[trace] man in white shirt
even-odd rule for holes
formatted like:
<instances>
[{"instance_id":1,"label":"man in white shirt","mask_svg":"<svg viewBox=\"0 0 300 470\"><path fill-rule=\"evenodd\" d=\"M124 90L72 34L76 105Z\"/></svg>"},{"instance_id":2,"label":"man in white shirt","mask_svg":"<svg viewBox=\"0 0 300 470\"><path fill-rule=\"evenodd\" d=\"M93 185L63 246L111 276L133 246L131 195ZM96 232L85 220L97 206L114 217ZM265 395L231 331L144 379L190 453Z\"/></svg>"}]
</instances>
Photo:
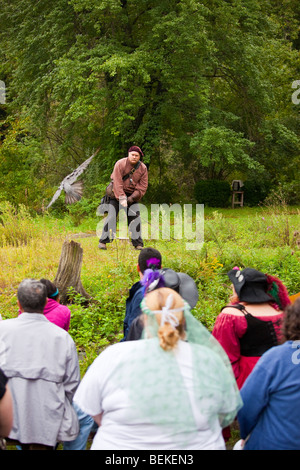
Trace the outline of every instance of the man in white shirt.
<instances>
[{"instance_id":1,"label":"man in white shirt","mask_svg":"<svg viewBox=\"0 0 300 470\"><path fill-rule=\"evenodd\" d=\"M42 314L46 304L47 294L45 286L37 280L31 279L25 279L18 287L18 303L22 314L16 318L0 321L0 366L9 380L8 382L13 398L14 417L12 430L8 437L18 441L22 444L35 444L55 448L58 441L69 441L75 439L79 431L78 419L72 404L73 397L80 380L79 362L75 344L69 333L51 322Z\"/></svg>"}]
</instances>

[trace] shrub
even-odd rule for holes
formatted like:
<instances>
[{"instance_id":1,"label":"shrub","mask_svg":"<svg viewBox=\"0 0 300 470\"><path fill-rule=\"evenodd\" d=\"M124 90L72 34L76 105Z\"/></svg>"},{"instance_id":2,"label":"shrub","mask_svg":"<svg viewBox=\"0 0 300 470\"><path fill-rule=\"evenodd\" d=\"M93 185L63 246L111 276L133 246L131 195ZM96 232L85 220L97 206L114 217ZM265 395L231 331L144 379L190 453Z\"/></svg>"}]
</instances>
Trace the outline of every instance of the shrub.
<instances>
[{"instance_id":1,"label":"shrub","mask_svg":"<svg viewBox=\"0 0 300 470\"><path fill-rule=\"evenodd\" d=\"M212 180L202 180L195 183L194 191L195 197L198 203L203 204L210 207L227 207L229 204L231 192L231 188L230 184L226 181Z\"/></svg>"},{"instance_id":2,"label":"shrub","mask_svg":"<svg viewBox=\"0 0 300 470\"><path fill-rule=\"evenodd\" d=\"M150 182L145 196L142 200L146 203L156 203L161 204L165 203L170 204L176 202L180 199L180 195L178 191L178 188L174 181L165 177L162 184L155 182Z\"/></svg>"},{"instance_id":3,"label":"shrub","mask_svg":"<svg viewBox=\"0 0 300 470\"><path fill-rule=\"evenodd\" d=\"M263 202L268 195L270 190L270 182L266 181L246 180L244 183L244 204L248 206L256 206Z\"/></svg>"},{"instance_id":4,"label":"shrub","mask_svg":"<svg viewBox=\"0 0 300 470\"><path fill-rule=\"evenodd\" d=\"M300 181L295 180L290 182L279 183L276 187L271 190L269 195L266 199L266 203L279 206L280 205L298 205L300 202Z\"/></svg>"}]
</instances>

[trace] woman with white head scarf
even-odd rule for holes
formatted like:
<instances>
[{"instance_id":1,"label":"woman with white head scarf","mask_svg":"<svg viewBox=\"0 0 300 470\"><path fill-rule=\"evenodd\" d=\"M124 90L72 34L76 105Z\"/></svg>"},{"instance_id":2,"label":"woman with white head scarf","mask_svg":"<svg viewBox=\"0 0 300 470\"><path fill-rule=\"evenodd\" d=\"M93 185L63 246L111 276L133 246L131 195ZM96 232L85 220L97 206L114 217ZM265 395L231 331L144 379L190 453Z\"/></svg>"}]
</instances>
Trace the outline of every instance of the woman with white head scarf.
<instances>
[{"instance_id":1,"label":"woman with white head scarf","mask_svg":"<svg viewBox=\"0 0 300 470\"><path fill-rule=\"evenodd\" d=\"M142 340L119 343L110 346L96 359L83 378L74 398L75 403L98 422L99 428L92 444L92 450L104 449L135 450L215 449L224 450L225 446L221 428L232 422L242 404L230 363L224 351L212 336L190 313L190 307L176 291L163 287L146 294L141 306L145 319L145 326Z\"/></svg>"}]
</instances>

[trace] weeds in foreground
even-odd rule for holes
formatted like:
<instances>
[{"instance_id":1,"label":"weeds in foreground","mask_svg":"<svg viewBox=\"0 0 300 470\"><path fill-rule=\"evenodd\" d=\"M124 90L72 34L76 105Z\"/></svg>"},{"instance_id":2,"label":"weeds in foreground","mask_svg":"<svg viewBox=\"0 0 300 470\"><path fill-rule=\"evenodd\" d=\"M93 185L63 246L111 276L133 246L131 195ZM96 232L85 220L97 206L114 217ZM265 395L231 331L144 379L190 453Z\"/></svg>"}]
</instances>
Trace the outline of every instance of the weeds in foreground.
<instances>
[{"instance_id":1,"label":"weeds in foreground","mask_svg":"<svg viewBox=\"0 0 300 470\"><path fill-rule=\"evenodd\" d=\"M9 202L0 202L0 246L20 246L26 244L31 240L38 237L38 232L32 222L32 218L24 205L20 205L18 208L14 208Z\"/></svg>"}]
</instances>

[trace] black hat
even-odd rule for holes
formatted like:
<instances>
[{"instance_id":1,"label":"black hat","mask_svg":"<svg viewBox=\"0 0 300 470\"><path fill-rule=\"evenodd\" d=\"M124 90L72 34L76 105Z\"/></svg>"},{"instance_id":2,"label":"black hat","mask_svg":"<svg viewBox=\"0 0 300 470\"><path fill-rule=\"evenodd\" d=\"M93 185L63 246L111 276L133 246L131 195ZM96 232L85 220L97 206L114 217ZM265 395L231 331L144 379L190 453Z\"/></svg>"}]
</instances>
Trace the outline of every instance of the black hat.
<instances>
[{"instance_id":1,"label":"black hat","mask_svg":"<svg viewBox=\"0 0 300 470\"><path fill-rule=\"evenodd\" d=\"M251 268L246 268L242 271L236 268L231 270L227 273L229 278L233 284L240 301L244 302L253 303L261 303L273 301L274 299L266 292L268 287L267 276L259 271L255 269Z\"/></svg>"},{"instance_id":2,"label":"black hat","mask_svg":"<svg viewBox=\"0 0 300 470\"><path fill-rule=\"evenodd\" d=\"M184 273L178 272L178 273L171 269L167 268L161 270L163 275L163 278L165 283L165 287L168 287L178 292L183 299L189 304L191 308L194 308L198 301L199 297L197 286L194 280L188 275Z\"/></svg>"}]
</instances>

